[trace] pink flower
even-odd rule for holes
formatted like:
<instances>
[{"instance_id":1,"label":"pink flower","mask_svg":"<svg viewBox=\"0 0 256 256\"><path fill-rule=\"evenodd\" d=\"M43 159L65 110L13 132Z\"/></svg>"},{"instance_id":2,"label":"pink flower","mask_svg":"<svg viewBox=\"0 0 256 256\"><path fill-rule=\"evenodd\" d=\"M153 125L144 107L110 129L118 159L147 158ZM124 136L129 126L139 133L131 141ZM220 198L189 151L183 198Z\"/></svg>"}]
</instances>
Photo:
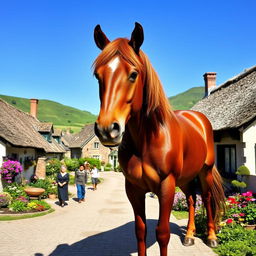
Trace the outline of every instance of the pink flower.
<instances>
[{"instance_id":1,"label":"pink flower","mask_svg":"<svg viewBox=\"0 0 256 256\"><path fill-rule=\"evenodd\" d=\"M253 191L248 191L244 193L242 193L242 196L251 197L253 195L252 192Z\"/></svg>"}]
</instances>

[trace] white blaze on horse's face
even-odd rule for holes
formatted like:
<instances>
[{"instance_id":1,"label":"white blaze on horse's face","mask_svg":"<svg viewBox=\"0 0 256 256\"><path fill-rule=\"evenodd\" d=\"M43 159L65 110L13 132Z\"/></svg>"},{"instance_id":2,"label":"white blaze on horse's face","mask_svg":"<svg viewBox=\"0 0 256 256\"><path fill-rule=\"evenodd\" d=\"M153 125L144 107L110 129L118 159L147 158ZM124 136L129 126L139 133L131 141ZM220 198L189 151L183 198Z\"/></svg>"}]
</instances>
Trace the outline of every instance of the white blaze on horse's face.
<instances>
[{"instance_id":1,"label":"white blaze on horse's face","mask_svg":"<svg viewBox=\"0 0 256 256\"><path fill-rule=\"evenodd\" d=\"M116 69L117 69L118 65L120 62L118 55L117 57L116 57L108 63L108 65L111 69L113 73Z\"/></svg>"}]
</instances>

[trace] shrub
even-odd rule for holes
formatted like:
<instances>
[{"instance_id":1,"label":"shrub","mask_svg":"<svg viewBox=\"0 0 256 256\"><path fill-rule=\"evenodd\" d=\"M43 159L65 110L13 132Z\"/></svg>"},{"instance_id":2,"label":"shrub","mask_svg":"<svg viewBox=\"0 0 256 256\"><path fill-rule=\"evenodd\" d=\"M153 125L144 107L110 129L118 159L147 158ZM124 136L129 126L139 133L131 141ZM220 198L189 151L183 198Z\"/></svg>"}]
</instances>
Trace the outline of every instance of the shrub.
<instances>
[{"instance_id":1,"label":"shrub","mask_svg":"<svg viewBox=\"0 0 256 256\"><path fill-rule=\"evenodd\" d=\"M248 191L248 192L240 194L238 194L234 196L229 196L227 200L227 209L225 214L223 217L224 222L227 222L228 219L230 223L242 224L240 225L249 224L256 224L256 198L254 198L252 192Z\"/></svg>"},{"instance_id":2,"label":"shrub","mask_svg":"<svg viewBox=\"0 0 256 256\"><path fill-rule=\"evenodd\" d=\"M29 202L27 206L29 210L30 209L33 209L38 211L42 211L50 209L50 205L46 202L41 200L34 200L30 202Z\"/></svg>"},{"instance_id":3,"label":"shrub","mask_svg":"<svg viewBox=\"0 0 256 256\"><path fill-rule=\"evenodd\" d=\"M60 171L61 165L61 164L60 160L59 160L55 158L48 160L46 166L46 175L48 176L52 176L56 174Z\"/></svg>"},{"instance_id":4,"label":"shrub","mask_svg":"<svg viewBox=\"0 0 256 256\"><path fill-rule=\"evenodd\" d=\"M0 208L3 207L7 207L10 203L12 199L11 195L10 194L6 192L2 192L1 194L0 192Z\"/></svg>"},{"instance_id":5,"label":"shrub","mask_svg":"<svg viewBox=\"0 0 256 256\"><path fill-rule=\"evenodd\" d=\"M234 180L230 183L232 183L232 185L238 188L246 188L247 186L247 184L245 182L241 181L241 182L237 180Z\"/></svg>"},{"instance_id":6,"label":"shrub","mask_svg":"<svg viewBox=\"0 0 256 256\"><path fill-rule=\"evenodd\" d=\"M75 183L75 176L73 175L69 175L69 183L70 185L74 185Z\"/></svg>"},{"instance_id":7,"label":"shrub","mask_svg":"<svg viewBox=\"0 0 256 256\"><path fill-rule=\"evenodd\" d=\"M13 199L14 199L20 196L26 196L26 193L24 191L24 187L21 186L15 183L13 183L9 185L4 188L4 192L6 192L10 194Z\"/></svg>"},{"instance_id":8,"label":"shrub","mask_svg":"<svg viewBox=\"0 0 256 256\"><path fill-rule=\"evenodd\" d=\"M100 160L92 158L85 158L85 162L86 160L90 165L91 169L95 164L96 166L96 168L100 170L101 166L101 164Z\"/></svg>"},{"instance_id":9,"label":"shrub","mask_svg":"<svg viewBox=\"0 0 256 256\"><path fill-rule=\"evenodd\" d=\"M42 196L45 197L47 197L49 193L51 190L52 186L52 182L51 180L46 178L47 179L39 179L34 183L30 183L29 186L34 187L41 188L45 189L45 191Z\"/></svg>"},{"instance_id":10,"label":"shrub","mask_svg":"<svg viewBox=\"0 0 256 256\"><path fill-rule=\"evenodd\" d=\"M23 212L27 210L27 208L26 203L18 200L16 200L12 202L8 207L10 211L19 212Z\"/></svg>"},{"instance_id":11,"label":"shrub","mask_svg":"<svg viewBox=\"0 0 256 256\"><path fill-rule=\"evenodd\" d=\"M79 169L79 160L74 158L74 159L69 158L65 158L64 161L64 162L66 166L69 171L75 171L78 167Z\"/></svg>"},{"instance_id":12,"label":"shrub","mask_svg":"<svg viewBox=\"0 0 256 256\"><path fill-rule=\"evenodd\" d=\"M249 170L246 166L243 165L239 167L236 173L238 175L250 175L250 171Z\"/></svg>"},{"instance_id":13,"label":"shrub","mask_svg":"<svg viewBox=\"0 0 256 256\"><path fill-rule=\"evenodd\" d=\"M104 168L104 171L111 171L112 169L112 165L109 163L107 163Z\"/></svg>"},{"instance_id":14,"label":"shrub","mask_svg":"<svg viewBox=\"0 0 256 256\"><path fill-rule=\"evenodd\" d=\"M219 240L220 244L218 248L215 249L215 253L216 252L221 256L235 256L239 255L243 256L245 255L249 256L252 255L256 255L255 243L256 239L256 231L252 230L247 230L242 227L243 226L237 225L232 225L234 224L223 227L217 236Z\"/></svg>"}]
</instances>

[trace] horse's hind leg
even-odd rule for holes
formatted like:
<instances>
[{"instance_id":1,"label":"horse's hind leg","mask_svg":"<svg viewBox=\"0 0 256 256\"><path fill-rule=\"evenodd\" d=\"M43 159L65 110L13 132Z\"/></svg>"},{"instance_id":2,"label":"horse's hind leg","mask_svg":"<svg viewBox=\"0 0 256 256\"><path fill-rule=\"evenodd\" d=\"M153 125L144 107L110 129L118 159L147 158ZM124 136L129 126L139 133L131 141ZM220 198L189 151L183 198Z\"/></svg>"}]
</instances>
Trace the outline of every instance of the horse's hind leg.
<instances>
[{"instance_id":1,"label":"horse's hind leg","mask_svg":"<svg viewBox=\"0 0 256 256\"><path fill-rule=\"evenodd\" d=\"M212 189L211 189L214 185L214 181L212 171L213 168L205 165L199 175L200 183L201 181L202 193L202 197L207 214L207 228L208 230L207 245L213 248L218 246L217 245L217 239L215 231L216 230L215 226L214 217L216 213L213 208L214 204L214 196L212 193Z\"/></svg>"},{"instance_id":2,"label":"horse's hind leg","mask_svg":"<svg viewBox=\"0 0 256 256\"><path fill-rule=\"evenodd\" d=\"M194 245L194 241L195 227L195 217L196 199L196 193L195 188L194 181L190 183L183 186L181 186L182 191L185 193L187 201L188 206L189 216L187 228L187 232L183 242L183 245L188 246Z\"/></svg>"}]
</instances>

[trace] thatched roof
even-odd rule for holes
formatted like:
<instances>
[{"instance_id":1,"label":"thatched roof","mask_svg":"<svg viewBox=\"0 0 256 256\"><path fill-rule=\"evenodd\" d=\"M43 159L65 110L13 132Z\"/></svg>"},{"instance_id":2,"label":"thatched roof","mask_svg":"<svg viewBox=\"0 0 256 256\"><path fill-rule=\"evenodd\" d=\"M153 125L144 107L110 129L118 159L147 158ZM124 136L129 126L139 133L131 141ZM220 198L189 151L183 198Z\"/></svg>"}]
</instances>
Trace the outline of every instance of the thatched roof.
<instances>
[{"instance_id":1,"label":"thatched roof","mask_svg":"<svg viewBox=\"0 0 256 256\"><path fill-rule=\"evenodd\" d=\"M52 136L57 137L61 137L62 133L62 130L57 128L54 128L54 134L53 132Z\"/></svg>"},{"instance_id":2,"label":"thatched roof","mask_svg":"<svg viewBox=\"0 0 256 256\"><path fill-rule=\"evenodd\" d=\"M51 132L51 131L53 128L53 124L51 123L45 122L41 122L39 125L39 127L38 131L41 132Z\"/></svg>"},{"instance_id":3,"label":"thatched roof","mask_svg":"<svg viewBox=\"0 0 256 256\"><path fill-rule=\"evenodd\" d=\"M82 148L95 136L94 129L94 124L88 124L90 125L85 125L82 130L78 133L71 135L64 136L64 140L65 138L67 142L68 141L70 149L71 148Z\"/></svg>"},{"instance_id":4,"label":"thatched roof","mask_svg":"<svg viewBox=\"0 0 256 256\"><path fill-rule=\"evenodd\" d=\"M43 149L46 153L63 153L65 152L64 148L60 145L53 139L51 143L46 141L43 136L39 132L39 130L41 125L40 121L35 118L29 114L17 109L6 102L0 98L0 138L2 138L6 141L15 146L22 147L27 147Z\"/></svg>"},{"instance_id":5,"label":"thatched roof","mask_svg":"<svg viewBox=\"0 0 256 256\"><path fill-rule=\"evenodd\" d=\"M192 109L204 113L210 120L212 124L214 130L230 129L234 128L238 128L256 118L256 66L246 70L240 74L232 78L216 88L217 89L212 90L209 96L199 101Z\"/></svg>"}]
</instances>

